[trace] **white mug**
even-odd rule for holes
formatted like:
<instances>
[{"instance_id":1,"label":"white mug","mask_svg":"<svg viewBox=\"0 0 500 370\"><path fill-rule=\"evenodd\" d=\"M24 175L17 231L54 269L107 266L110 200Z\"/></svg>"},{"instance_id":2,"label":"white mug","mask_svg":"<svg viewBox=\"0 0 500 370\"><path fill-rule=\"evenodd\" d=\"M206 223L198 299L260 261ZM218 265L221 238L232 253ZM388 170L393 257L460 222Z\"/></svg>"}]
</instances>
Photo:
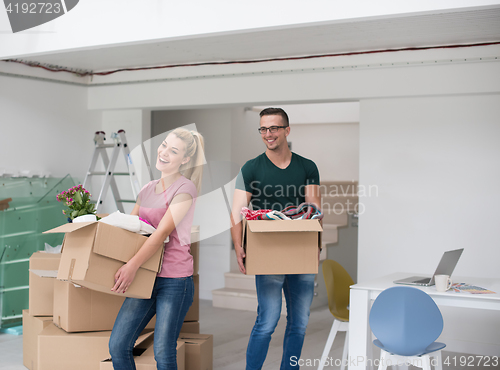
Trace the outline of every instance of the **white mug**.
<instances>
[{"instance_id":1,"label":"white mug","mask_svg":"<svg viewBox=\"0 0 500 370\"><path fill-rule=\"evenodd\" d=\"M435 275L434 279L435 279L436 290L439 292L444 292L450 289L452 284L452 281L449 275Z\"/></svg>"}]
</instances>

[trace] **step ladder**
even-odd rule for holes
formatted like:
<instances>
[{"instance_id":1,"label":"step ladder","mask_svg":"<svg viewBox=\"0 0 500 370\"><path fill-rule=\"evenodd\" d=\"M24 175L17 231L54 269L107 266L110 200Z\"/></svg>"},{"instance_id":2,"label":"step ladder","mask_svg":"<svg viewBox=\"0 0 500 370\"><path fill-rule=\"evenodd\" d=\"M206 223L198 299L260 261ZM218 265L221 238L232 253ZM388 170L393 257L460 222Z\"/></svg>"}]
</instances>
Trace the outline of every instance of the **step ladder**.
<instances>
[{"instance_id":1,"label":"step ladder","mask_svg":"<svg viewBox=\"0 0 500 370\"><path fill-rule=\"evenodd\" d=\"M95 148L89 168L84 179L83 185L84 189L93 176L105 176L102 184L96 204L97 213L99 213L102 207L104 201L110 187L114 197L117 208L120 212L125 213L123 203L135 203L141 188L133 162L130 155L130 150L127 143L124 130L119 130L118 133L114 133L110 136L113 140L113 144L105 144L105 132L101 131L97 131L94 138ZM120 197L119 191L115 180L115 176L129 176L131 183L134 199L127 200ZM115 172L115 168L119 155L120 150L123 153L128 170L128 172ZM106 171L96 171L96 168L99 156L101 156ZM151 179L152 179L151 169L147 160L147 156L145 156ZM112 147L111 160L109 159L107 150ZM143 151L145 150L143 145Z\"/></svg>"}]
</instances>

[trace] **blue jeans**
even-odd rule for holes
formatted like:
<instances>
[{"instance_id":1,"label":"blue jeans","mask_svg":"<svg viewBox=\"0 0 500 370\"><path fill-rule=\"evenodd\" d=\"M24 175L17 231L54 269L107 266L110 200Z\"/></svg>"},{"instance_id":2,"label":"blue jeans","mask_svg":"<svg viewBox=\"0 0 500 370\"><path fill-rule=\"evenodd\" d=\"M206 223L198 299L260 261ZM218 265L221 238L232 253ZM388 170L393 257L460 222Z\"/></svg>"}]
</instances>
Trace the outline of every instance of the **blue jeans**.
<instances>
[{"instance_id":1,"label":"blue jeans","mask_svg":"<svg viewBox=\"0 0 500 370\"><path fill-rule=\"evenodd\" d=\"M177 370L176 355L176 343L185 317L193 301L194 291L193 276L180 278L167 278L157 277L154 286L151 299L144 299L126 298L116 319L109 342L109 351L111 355L114 370L136 370L132 352L136 339L156 313L156 320L154 336L154 351L158 370Z\"/></svg>"},{"instance_id":2,"label":"blue jeans","mask_svg":"<svg viewBox=\"0 0 500 370\"><path fill-rule=\"evenodd\" d=\"M287 308L287 322L283 346L283 354L280 369L283 370L300 368L297 363L300 357L310 312L310 307L314 294L314 274L298 274L294 275L255 275L258 301L257 319L251 333L246 356L246 370L260 370L266 358L272 335L280 318L282 303L282 291L284 291Z\"/></svg>"}]
</instances>

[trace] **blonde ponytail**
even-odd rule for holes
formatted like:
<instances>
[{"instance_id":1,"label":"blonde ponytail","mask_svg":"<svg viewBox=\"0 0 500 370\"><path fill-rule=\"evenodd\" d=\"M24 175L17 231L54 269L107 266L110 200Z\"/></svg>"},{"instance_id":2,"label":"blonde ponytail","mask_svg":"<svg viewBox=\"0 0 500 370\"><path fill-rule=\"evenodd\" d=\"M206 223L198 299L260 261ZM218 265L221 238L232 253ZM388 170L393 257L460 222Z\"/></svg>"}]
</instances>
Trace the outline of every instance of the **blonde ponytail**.
<instances>
[{"instance_id":1,"label":"blonde ponytail","mask_svg":"<svg viewBox=\"0 0 500 370\"><path fill-rule=\"evenodd\" d=\"M185 177L191 180L196 186L199 195L201 191L202 180L203 164L205 163L204 150L204 140L202 135L195 131L191 131L181 128L177 128L171 132L174 134L186 144L186 157L190 157L190 161L183 165L179 169L180 173Z\"/></svg>"}]
</instances>

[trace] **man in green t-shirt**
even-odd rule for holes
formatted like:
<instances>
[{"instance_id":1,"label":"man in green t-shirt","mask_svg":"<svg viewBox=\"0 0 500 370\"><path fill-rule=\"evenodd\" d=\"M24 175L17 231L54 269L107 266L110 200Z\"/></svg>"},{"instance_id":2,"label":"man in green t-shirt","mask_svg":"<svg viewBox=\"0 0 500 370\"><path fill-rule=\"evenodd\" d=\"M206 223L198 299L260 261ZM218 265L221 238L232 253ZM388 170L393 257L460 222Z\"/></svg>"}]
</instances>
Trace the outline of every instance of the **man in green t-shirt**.
<instances>
[{"instance_id":1,"label":"man in green t-shirt","mask_svg":"<svg viewBox=\"0 0 500 370\"><path fill-rule=\"evenodd\" d=\"M319 187L319 172L314 162L291 152L288 146L287 137L290 132L288 117L285 111L279 108L267 108L260 112L260 126L258 130L267 149L264 153L246 163L242 168L236 182L236 187L233 200L231 232L239 268L242 273L246 273L243 261L245 253L242 247L242 228L240 210L251 203L254 209L264 209L281 210L291 205L297 206L304 202L314 203L319 209L321 202ZM282 302L282 292L284 292L287 308L287 323L283 346L283 355L280 369L299 369L298 362L300 357L314 292L314 274L292 274L288 275L255 275L258 303L258 312L256 322L251 333L247 349L246 362L246 370L261 369L267 354L271 337L280 318Z\"/></svg>"}]
</instances>

